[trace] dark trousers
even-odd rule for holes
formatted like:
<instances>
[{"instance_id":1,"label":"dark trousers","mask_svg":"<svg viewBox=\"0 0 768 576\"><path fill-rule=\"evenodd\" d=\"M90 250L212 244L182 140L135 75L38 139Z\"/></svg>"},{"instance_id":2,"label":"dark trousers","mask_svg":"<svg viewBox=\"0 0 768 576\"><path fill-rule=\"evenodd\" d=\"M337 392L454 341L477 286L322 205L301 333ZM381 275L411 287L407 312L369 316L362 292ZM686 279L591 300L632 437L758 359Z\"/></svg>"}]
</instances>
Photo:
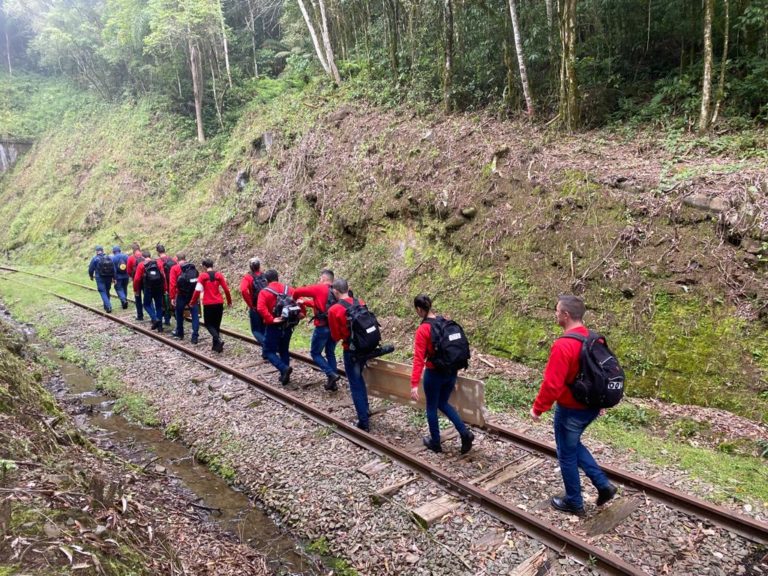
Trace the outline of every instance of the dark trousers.
<instances>
[{"instance_id":1,"label":"dark trousers","mask_svg":"<svg viewBox=\"0 0 768 576\"><path fill-rule=\"evenodd\" d=\"M311 357L317 365L324 373L328 377L336 376L337 372L337 362L335 354L336 342L330 336L330 330L328 326L316 326L312 335L310 349Z\"/></svg>"},{"instance_id":2,"label":"dark trousers","mask_svg":"<svg viewBox=\"0 0 768 576\"><path fill-rule=\"evenodd\" d=\"M359 360L354 354L347 350L344 350L343 355L344 366L349 385L350 393L357 414L359 425L364 428L367 428L369 424L369 405L366 385L362 373L365 363Z\"/></svg>"},{"instance_id":3,"label":"dark trousers","mask_svg":"<svg viewBox=\"0 0 768 576\"><path fill-rule=\"evenodd\" d=\"M191 299L191 296L177 296L176 301L175 315L176 327L176 334L179 338L184 336L184 313ZM192 340L197 340L199 333L199 305L196 304L190 308L191 313L192 335Z\"/></svg>"},{"instance_id":4,"label":"dark trousers","mask_svg":"<svg viewBox=\"0 0 768 576\"><path fill-rule=\"evenodd\" d=\"M112 278L110 277L103 278L99 276L96 276L96 282L97 288L101 297L104 309L108 312L112 310L110 298L110 288L112 284Z\"/></svg>"},{"instance_id":5,"label":"dark trousers","mask_svg":"<svg viewBox=\"0 0 768 576\"><path fill-rule=\"evenodd\" d=\"M433 442L440 444L440 432L438 422L438 409L442 412L453 424L461 436L466 435L466 427L460 416L448 401L455 387L457 377L457 373L443 373L427 368L424 372L423 384L426 406L426 414L431 438Z\"/></svg>"},{"instance_id":6,"label":"dark trousers","mask_svg":"<svg viewBox=\"0 0 768 576\"><path fill-rule=\"evenodd\" d=\"M140 291L136 293L135 292L134 297L136 309L136 317L139 321L143 320L143 314L144 310L143 305L142 292Z\"/></svg>"},{"instance_id":7,"label":"dark trousers","mask_svg":"<svg viewBox=\"0 0 768 576\"><path fill-rule=\"evenodd\" d=\"M289 346L292 335L293 329L284 327L280 325L267 325L265 331L265 337L262 352L262 357L268 361L283 374L290 364Z\"/></svg>"},{"instance_id":8,"label":"dark trousers","mask_svg":"<svg viewBox=\"0 0 768 576\"><path fill-rule=\"evenodd\" d=\"M249 318L251 331L256 341L263 346L265 337L265 325L262 317L257 311L249 308Z\"/></svg>"},{"instance_id":9,"label":"dark trousers","mask_svg":"<svg viewBox=\"0 0 768 576\"><path fill-rule=\"evenodd\" d=\"M224 304L207 304L203 308L205 327L210 334L213 340L213 344L216 345L220 342L220 329L223 316Z\"/></svg>"},{"instance_id":10,"label":"dark trousers","mask_svg":"<svg viewBox=\"0 0 768 576\"><path fill-rule=\"evenodd\" d=\"M162 316L163 294L162 289L155 291L150 290L149 288L144 288L143 293L143 305L144 309L150 317L153 322L162 321Z\"/></svg>"},{"instance_id":11,"label":"dark trousers","mask_svg":"<svg viewBox=\"0 0 768 576\"><path fill-rule=\"evenodd\" d=\"M128 277L122 278L118 277L116 280L115 289L119 298L122 304L127 301L127 290L129 281Z\"/></svg>"}]
</instances>

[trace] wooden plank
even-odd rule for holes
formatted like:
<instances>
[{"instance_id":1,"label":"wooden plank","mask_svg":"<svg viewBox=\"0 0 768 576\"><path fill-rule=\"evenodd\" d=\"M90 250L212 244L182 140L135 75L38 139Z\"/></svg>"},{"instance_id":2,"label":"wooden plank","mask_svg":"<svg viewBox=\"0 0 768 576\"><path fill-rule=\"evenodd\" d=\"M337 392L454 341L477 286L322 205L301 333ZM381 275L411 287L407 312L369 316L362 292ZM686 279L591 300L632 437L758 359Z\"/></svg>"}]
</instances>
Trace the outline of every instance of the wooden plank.
<instances>
[{"instance_id":1,"label":"wooden plank","mask_svg":"<svg viewBox=\"0 0 768 576\"><path fill-rule=\"evenodd\" d=\"M461 505L461 500L451 495L444 495L415 509L410 511L413 518L419 525L426 529L444 516L457 508Z\"/></svg>"},{"instance_id":2,"label":"wooden plank","mask_svg":"<svg viewBox=\"0 0 768 576\"><path fill-rule=\"evenodd\" d=\"M549 572L550 567L546 548L542 547L538 551L516 567L513 571L509 573L509 576L543 576Z\"/></svg>"},{"instance_id":3,"label":"wooden plank","mask_svg":"<svg viewBox=\"0 0 768 576\"><path fill-rule=\"evenodd\" d=\"M363 373L370 395L400 403L425 408L425 397L422 384L419 403L410 400L410 385L411 365L379 359L369 360ZM475 379L459 376L454 390L449 400L465 422L474 425L481 426L485 425L484 412L484 382Z\"/></svg>"},{"instance_id":4,"label":"wooden plank","mask_svg":"<svg viewBox=\"0 0 768 576\"><path fill-rule=\"evenodd\" d=\"M412 477L407 479L384 487L371 494L371 500L374 505L379 506L383 504L386 499L395 494L402 488L418 479L418 477Z\"/></svg>"},{"instance_id":5,"label":"wooden plank","mask_svg":"<svg viewBox=\"0 0 768 576\"><path fill-rule=\"evenodd\" d=\"M391 462L384 461L380 460L374 460L362 466L356 470L361 473L370 478L371 477L385 469L391 465Z\"/></svg>"},{"instance_id":6,"label":"wooden plank","mask_svg":"<svg viewBox=\"0 0 768 576\"><path fill-rule=\"evenodd\" d=\"M588 535L593 536L606 533L612 530L622 523L627 518L640 506L640 501L635 498L630 498L626 499L620 498L611 505L605 508L587 524L586 529Z\"/></svg>"},{"instance_id":7,"label":"wooden plank","mask_svg":"<svg viewBox=\"0 0 768 576\"><path fill-rule=\"evenodd\" d=\"M527 459L514 466L501 470L499 474L484 481L481 485L484 489L489 490L526 473L532 469L540 465L544 459L532 457L532 458Z\"/></svg>"}]
</instances>

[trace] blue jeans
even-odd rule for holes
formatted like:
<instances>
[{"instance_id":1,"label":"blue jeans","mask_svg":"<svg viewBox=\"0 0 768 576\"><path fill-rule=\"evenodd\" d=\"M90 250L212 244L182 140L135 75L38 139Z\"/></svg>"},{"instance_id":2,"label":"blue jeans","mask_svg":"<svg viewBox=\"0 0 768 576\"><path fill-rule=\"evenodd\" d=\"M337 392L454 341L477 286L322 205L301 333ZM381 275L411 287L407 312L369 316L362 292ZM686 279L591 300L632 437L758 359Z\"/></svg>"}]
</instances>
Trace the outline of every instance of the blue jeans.
<instances>
[{"instance_id":1,"label":"blue jeans","mask_svg":"<svg viewBox=\"0 0 768 576\"><path fill-rule=\"evenodd\" d=\"M579 509L583 506L579 468L583 470L587 476L598 490L608 488L610 483L606 475L600 468L589 451L581 442L581 436L590 423L596 419L599 414L599 409L575 409L563 407L558 404L555 411L554 420L554 431L557 448L557 454L566 493L565 499L567 503Z\"/></svg>"},{"instance_id":2,"label":"blue jeans","mask_svg":"<svg viewBox=\"0 0 768 576\"><path fill-rule=\"evenodd\" d=\"M184 334L184 312L192 297L187 297L177 296L176 299L175 315L176 327L176 335L181 338ZM192 339L197 339L199 335L199 327L200 323L199 318L199 305L197 304L190 308L191 313L192 335Z\"/></svg>"},{"instance_id":3,"label":"blue jeans","mask_svg":"<svg viewBox=\"0 0 768 576\"><path fill-rule=\"evenodd\" d=\"M262 357L269 361L273 366L279 370L282 375L289 366L290 362L289 349L289 345L293 330L292 328L285 328L279 325L267 325L265 332L265 337L262 352Z\"/></svg>"},{"instance_id":4,"label":"blue jeans","mask_svg":"<svg viewBox=\"0 0 768 576\"><path fill-rule=\"evenodd\" d=\"M127 301L127 289L129 280L126 276L126 278L116 278L115 290L122 304Z\"/></svg>"},{"instance_id":5,"label":"blue jeans","mask_svg":"<svg viewBox=\"0 0 768 576\"><path fill-rule=\"evenodd\" d=\"M111 311L112 309L110 298L110 287L112 283L112 278L103 278L99 276L95 277L97 288L101 297L105 311Z\"/></svg>"},{"instance_id":6,"label":"blue jeans","mask_svg":"<svg viewBox=\"0 0 768 576\"><path fill-rule=\"evenodd\" d=\"M265 338L265 326L261 315L250 307L248 311L249 313L250 329L257 343L263 346Z\"/></svg>"},{"instance_id":7,"label":"blue jeans","mask_svg":"<svg viewBox=\"0 0 768 576\"><path fill-rule=\"evenodd\" d=\"M329 377L337 375L337 362L335 354L336 343L330 336L330 330L328 326L316 326L312 334L310 351L312 359L321 370ZM325 351L325 357L322 356Z\"/></svg>"},{"instance_id":8,"label":"blue jeans","mask_svg":"<svg viewBox=\"0 0 768 576\"><path fill-rule=\"evenodd\" d=\"M140 321L143 320L143 314L144 310L143 305L142 295L141 291L134 294L134 300L136 308L136 319Z\"/></svg>"},{"instance_id":9,"label":"blue jeans","mask_svg":"<svg viewBox=\"0 0 768 576\"><path fill-rule=\"evenodd\" d=\"M347 378L349 383L350 392L357 415L360 426L366 428L369 424L369 406L366 385L362 375L364 363L358 360L355 355L347 350L343 351L343 360Z\"/></svg>"},{"instance_id":10,"label":"blue jeans","mask_svg":"<svg viewBox=\"0 0 768 576\"><path fill-rule=\"evenodd\" d=\"M466 434L466 427L460 416L448 401L455 387L457 376L456 372L446 374L427 368L424 372L423 386L425 395L426 407L426 413L430 434L433 442L440 444L440 434L438 422L438 408L451 421L461 436Z\"/></svg>"},{"instance_id":11,"label":"blue jeans","mask_svg":"<svg viewBox=\"0 0 768 576\"><path fill-rule=\"evenodd\" d=\"M143 288L143 305L144 309L150 317L153 323L159 320L162 320L162 307L163 295L162 291L153 292L147 288Z\"/></svg>"}]
</instances>

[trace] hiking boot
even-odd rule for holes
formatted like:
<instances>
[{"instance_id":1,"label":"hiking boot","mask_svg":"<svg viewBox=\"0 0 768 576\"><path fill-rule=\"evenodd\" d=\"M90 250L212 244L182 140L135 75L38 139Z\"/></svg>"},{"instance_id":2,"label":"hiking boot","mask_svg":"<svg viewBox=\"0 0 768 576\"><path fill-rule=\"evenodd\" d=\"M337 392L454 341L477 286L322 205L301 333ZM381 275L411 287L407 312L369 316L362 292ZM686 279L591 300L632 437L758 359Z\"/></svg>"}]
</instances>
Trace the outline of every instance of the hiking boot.
<instances>
[{"instance_id":1,"label":"hiking boot","mask_svg":"<svg viewBox=\"0 0 768 576\"><path fill-rule=\"evenodd\" d=\"M105 308L105 312L108 313L112 313L112 308Z\"/></svg>"},{"instance_id":2,"label":"hiking boot","mask_svg":"<svg viewBox=\"0 0 768 576\"><path fill-rule=\"evenodd\" d=\"M571 514L578 516L583 516L585 513L584 507L577 508L566 501L564 497L556 496L551 499L551 506L557 510L563 512Z\"/></svg>"},{"instance_id":3,"label":"hiking boot","mask_svg":"<svg viewBox=\"0 0 768 576\"><path fill-rule=\"evenodd\" d=\"M191 340L191 344L196 345L194 344L198 344L199 341L197 336L192 336Z\"/></svg>"},{"instance_id":4,"label":"hiking boot","mask_svg":"<svg viewBox=\"0 0 768 576\"><path fill-rule=\"evenodd\" d=\"M613 484L609 484L609 486L603 489L598 489L598 497L596 503L597 506L601 506L605 504L611 500L618 492L618 488Z\"/></svg>"},{"instance_id":5,"label":"hiking boot","mask_svg":"<svg viewBox=\"0 0 768 576\"><path fill-rule=\"evenodd\" d=\"M328 381L324 386L325 390L330 391L338 391L338 386L337 382L340 380L341 376L337 374L332 375L328 377Z\"/></svg>"},{"instance_id":6,"label":"hiking boot","mask_svg":"<svg viewBox=\"0 0 768 576\"><path fill-rule=\"evenodd\" d=\"M364 423L360 421L359 420L356 424L357 428L366 432L370 432L370 428L369 423Z\"/></svg>"},{"instance_id":7,"label":"hiking boot","mask_svg":"<svg viewBox=\"0 0 768 576\"><path fill-rule=\"evenodd\" d=\"M426 448L436 453L441 453L442 451L440 442L436 442L429 436L423 436L423 443Z\"/></svg>"},{"instance_id":8,"label":"hiking boot","mask_svg":"<svg viewBox=\"0 0 768 576\"><path fill-rule=\"evenodd\" d=\"M163 333L163 326L162 321L159 321L156 329L158 333Z\"/></svg>"},{"instance_id":9,"label":"hiking boot","mask_svg":"<svg viewBox=\"0 0 768 576\"><path fill-rule=\"evenodd\" d=\"M293 370L292 367L289 366L282 372L279 380L282 385L285 386L290 382L290 376Z\"/></svg>"},{"instance_id":10,"label":"hiking boot","mask_svg":"<svg viewBox=\"0 0 768 576\"><path fill-rule=\"evenodd\" d=\"M471 429L467 429L466 433L461 437L461 445L460 454L467 454L471 450L473 443L474 439L474 435Z\"/></svg>"},{"instance_id":11,"label":"hiking boot","mask_svg":"<svg viewBox=\"0 0 768 576\"><path fill-rule=\"evenodd\" d=\"M124 302L121 302L122 309L124 310L128 308L128 302L126 301L122 301Z\"/></svg>"}]
</instances>

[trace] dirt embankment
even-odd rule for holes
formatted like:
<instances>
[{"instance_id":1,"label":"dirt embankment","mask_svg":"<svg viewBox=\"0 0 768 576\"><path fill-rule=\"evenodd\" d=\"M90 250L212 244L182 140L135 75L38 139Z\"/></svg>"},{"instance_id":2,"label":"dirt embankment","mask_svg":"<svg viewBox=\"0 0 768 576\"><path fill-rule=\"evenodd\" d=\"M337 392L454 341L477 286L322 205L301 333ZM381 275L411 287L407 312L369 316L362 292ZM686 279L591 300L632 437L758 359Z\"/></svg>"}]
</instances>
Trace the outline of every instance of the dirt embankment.
<instances>
[{"instance_id":1,"label":"dirt embankment","mask_svg":"<svg viewBox=\"0 0 768 576\"><path fill-rule=\"evenodd\" d=\"M16 569L28 574L70 573L83 575L166 574L181 573L216 576L234 574L266 575L270 573L264 560L252 550L205 522L187 504L189 497L166 475L149 472L96 449L72 424L68 415L57 406L41 384L50 376L49 369L38 363L15 326L0 317L0 504L0 569Z\"/></svg>"}]
</instances>

